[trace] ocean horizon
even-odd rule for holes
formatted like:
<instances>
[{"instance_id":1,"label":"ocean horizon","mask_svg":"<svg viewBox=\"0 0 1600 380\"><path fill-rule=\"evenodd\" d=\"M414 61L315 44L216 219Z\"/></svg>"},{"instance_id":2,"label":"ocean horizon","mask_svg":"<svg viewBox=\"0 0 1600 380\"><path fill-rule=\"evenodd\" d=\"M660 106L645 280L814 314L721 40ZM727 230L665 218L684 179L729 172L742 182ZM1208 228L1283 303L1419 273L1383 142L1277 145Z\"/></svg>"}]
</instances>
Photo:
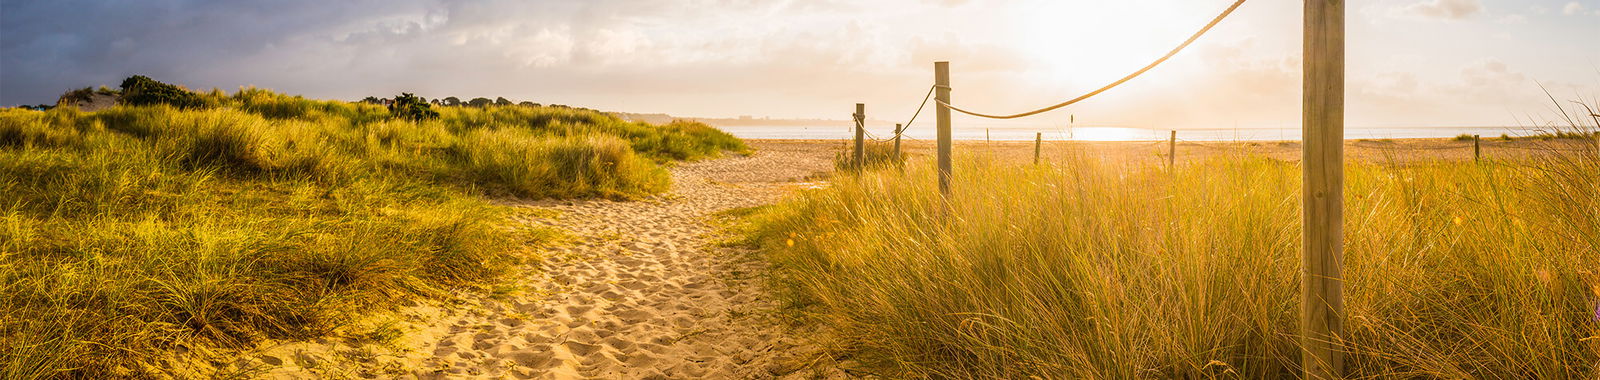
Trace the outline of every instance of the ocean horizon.
<instances>
[{"instance_id":1,"label":"ocean horizon","mask_svg":"<svg viewBox=\"0 0 1600 380\"><path fill-rule=\"evenodd\" d=\"M1166 141L1173 130L1124 127L1091 126L1067 128L1041 128L1022 126L956 127L952 131L954 140L1033 141L1036 133L1041 133L1044 140L1055 141ZM1373 139L1450 138L1465 134L1479 135L1485 138L1496 138L1504 135L1519 137L1554 131L1534 127L1506 126L1502 127L1388 127L1346 128L1345 135L1346 140ZM747 139L850 140L854 138L853 127L832 125L826 126L757 126L720 126L716 127L737 137ZM1177 139L1187 141L1268 141L1301 140L1300 128L1192 128L1177 130ZM905 136L912 140L931 140L936 138L934 129L927 125L919 125L906 132ZM893 126L869 126L867 131L871 137L886 139L893 136Z\"/></svg>"}]
</instances>

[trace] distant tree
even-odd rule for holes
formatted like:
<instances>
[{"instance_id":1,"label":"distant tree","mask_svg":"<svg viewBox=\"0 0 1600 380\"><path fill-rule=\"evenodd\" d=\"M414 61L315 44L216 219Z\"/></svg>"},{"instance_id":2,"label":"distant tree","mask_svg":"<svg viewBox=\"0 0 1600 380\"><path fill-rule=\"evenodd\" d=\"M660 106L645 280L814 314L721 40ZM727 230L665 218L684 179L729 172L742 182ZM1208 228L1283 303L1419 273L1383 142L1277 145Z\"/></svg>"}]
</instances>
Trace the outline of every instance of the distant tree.
<instances>
[{"instance_id":1,"label":"distant tree","mask_svg":"<svg viewBox=\"0 0 1600 380\"><path fill-rule=\"evenodd\" d=\"M493 104L493 101L489 99L481 97L477 97L479 98L474 98L469 101L468 100L468 104L475 107L485 107L489 105Z\"/></svg>"},{"instance_id":2,"label":"distant tree","mask_svg":"<svg viewBox=\"0 0 1600 380\"><path fill-rule=\"evenodd\" d=\"M432 105L439 106L443 106L443 102L439 99L436 98L431 100L428 102Z\"/></svg>"},{"instance_id":3,"label":"distant tree","mask_svg":"<svg viewBox=\"0 0 1600 380\"><path fill-rule=\"evenodd\" d=\"M452 96L443 99L444 106L449 106L453 107L460 106L463 104L459 98Z\"/></svg>"},{"instance_id":4,"label":"distant tree","mask_svg":"<svg viewBox=\"0 0 1600 380\"><path fill-rule=\"evenodd\" d=\"M537 107L540 105L539 104L528 101L523 101L518 103L519 106L526 107Z\"/></svg>"},{"instance_id":5,"label":"distant tree","mask_svg":"<svg viewBox=\"0 0 1600 380\"><path fill-rule=\"evenodd\" d=\"M391 113L393 116L407 120L416 121L435 119L439 117L439 113L431 109L429 104L426 100L411 93L403 93L395 98L395 102L391 108Z\"/></svg>"},{"instance_id":6,"label":"distant tree","mask_svg":"<svg viewBox=\"0 0 1600 380\"><path fill-rule=\"evenodd\" d=\"M121 85L123 96L118 99L120 103L130 105L145 105L166 104L178 108L197 108L203 106L203 101L197 94L177 86L160 82L141 75L135 75L124 80Z\"/></svg>"},{"instance_id":7,"label":"distant tree","mask_svg":"<svg viewBox=\"0 0 1600 380\"><path fill-rule=\"evenodd\" d=\"M381 104L382 100L373 96L369 96L360 101L363 103L376 104Z\"/></svg>"},{"instance_id":8,"label":"distant tree","mask_svg":"<svg viewBox=\"0 0 1600 380\"><path fill-rule=\"evenodd\" d=\"M503 97L497 97L495 100L495 105L500 106L508 106L513 105L513 102Z\"/></svg>"}]
</instances>

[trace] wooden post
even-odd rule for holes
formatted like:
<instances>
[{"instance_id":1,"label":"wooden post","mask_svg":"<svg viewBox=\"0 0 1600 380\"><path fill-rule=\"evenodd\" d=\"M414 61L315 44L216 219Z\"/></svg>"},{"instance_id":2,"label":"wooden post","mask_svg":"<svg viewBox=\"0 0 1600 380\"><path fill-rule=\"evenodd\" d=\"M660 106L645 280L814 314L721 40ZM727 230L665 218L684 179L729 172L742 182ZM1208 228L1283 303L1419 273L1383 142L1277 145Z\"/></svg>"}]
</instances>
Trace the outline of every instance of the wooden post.
<instances>
[{"instance_id":1,"label":"wooden post","mask_svg":"<svg viewBox=\"0 0 1600 380\"><path fill-rule=\"evenodd\" d=\"M894 147L894 155L896 159L900 158L902 153L901 148L901 138L904 131L902 124L896 124L895 130Z\"/></svg>"},{"instance_id":2,"label":"wooden post","mask_svg":"<svg viewBox=\"0 0 1600 380\"><path fill-rule=\"evenodd\" d=\"M856 127L854 138L854 157L853 164L856 169L860 169L864 167L865 159L865 153L864 142L865 136L864 131L865 113L865 106L862 102L855 105L855 112L854 116Z\"/></svg>"},{"instance_id":3,"label":"wooden post","mask_svg":"<svg viewBox=\"0 0 1600 380\"><path fill-rule=\"evenodd\" d=\"M1342 230L1344 174L1343 170L1345 42L1345 0L1306 0L1304 5L1303 136L1303 235L1301 329L1302 365L1305 379L1339 379L1346 373L1342 347L1344 314L1342 291Z\"/></svg>"},{"instance_id":4,"label":"wooden post","mask_svg":"<svg viewBox=\"0 0 1600 380\"><path fill-rule=\"evenodd\" d=\"M1479 135L1473 135L1474 159L1475 162L1481 162L1481 148L1480 141L1481 139Z\"/></svg>"},{"instance_id":5,"label":"wooden post","mask_svg":"<svg viewBox=\"0 0 1600 380\"><path fill-rule=\"evenodd\" d=\"M1169 169L1175 169L1175 152L1176 130L1170 131L1169 144L1169 153L1168 157L1169 161Z\"/></svg>"},{"instance_id":6,"label":"wooden post","mask_svg":"<svg viewBox=\"0 0 1600 380\"><path fill-rule=\"evenodd\" d=\"M986 143L991 142L992 142L992 139L990 137L990 129L985 128Z\"/></svg>"},{"instance_id":7,"label":"wooden post","mask_svg":"<svg viewBox=\"0 0 1600 380\"><path fill-rule=\"evenodd\" d=\"M1037 165L1040 163L1041 148L1042 142L1042 132L1036 132L1036 141L1034 155L1034 164Z\"/></svg>"},{"instance_id":8,"label":"wooden post","mask_svg":"<svg viewBox=\"0 0 1600 380\"><path fill-rule=\"evenodd\" d=\"M939 186L942 195L948 197L951 192L950 188L952 176L951 153L952 148L951 111L946 105L951 102L951 93L948 62L935 62L935 94L938 105L936 109L937 141L937 158Z\"/></svg>"}]
</instances>

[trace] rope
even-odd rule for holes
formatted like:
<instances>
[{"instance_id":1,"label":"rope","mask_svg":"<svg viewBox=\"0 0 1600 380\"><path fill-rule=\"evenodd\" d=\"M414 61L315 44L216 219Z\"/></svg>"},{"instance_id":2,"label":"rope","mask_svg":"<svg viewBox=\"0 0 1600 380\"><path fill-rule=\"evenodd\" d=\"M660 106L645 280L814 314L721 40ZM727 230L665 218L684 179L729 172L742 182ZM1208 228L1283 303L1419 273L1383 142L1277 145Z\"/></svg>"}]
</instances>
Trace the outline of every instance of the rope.
<instances>
[{"instance_id":1,"label":"rope","mask_svg":"<svg viewBox=\"0 0 1600 380\"><path fill-rule=\"evenodd\" d=\"M911 128L912 125L931 98L935 89L940 86L935 85L930 87L924 99L919 106L915 113L911 116L910 120L905 123L896 131L894 136L890 137L880 137L865 128L865 124L864 115L852 114L854 120L857 124L857 127L862 128L865 135L872 140L876 142L889 142L898 137L903 137L903 133Z\"/></svg>"},{"instance_id":2,"label":"rope","mask_svg":"<svg viewBox=\"0 0 1600 380\"><path fill-rule=\"evenodd\" d=\"M1085 100L1123 84L1147 72L1168 60L1190 45L1217 25L1243 4L1247 0L1238 0L1191 37L1159 59L1141 69L1106 86L1068 101L1036 110L1012 115L992 115L979 113L961 109L943 101L934 100L940 104L958 112L974 116L993 119L1012 119L1035 115L1068 106Z\"/></svg>"},{"instance_id":3,"label":"rope","mask_svg":"<svg viewBox=\"0 0 1600 380\"><path fill-rule=\"evenodd\" d=\"M930 87L924 99L917 110L913 115L896 133L897 137L903 134L904 130L909 130L916 119L920 114L920 113L931 98L936 88L941 86L935 85Z\"/></svg>"}]
</instances>

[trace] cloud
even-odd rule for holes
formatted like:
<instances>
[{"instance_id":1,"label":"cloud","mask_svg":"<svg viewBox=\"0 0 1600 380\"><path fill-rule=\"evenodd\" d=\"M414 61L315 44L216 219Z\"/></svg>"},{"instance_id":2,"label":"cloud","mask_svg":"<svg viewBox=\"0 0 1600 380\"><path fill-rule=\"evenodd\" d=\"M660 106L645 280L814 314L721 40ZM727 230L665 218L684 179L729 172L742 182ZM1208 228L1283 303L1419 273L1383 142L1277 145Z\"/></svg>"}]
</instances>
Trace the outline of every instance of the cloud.
<instances>
[{"instance_id":1,"label":"cloud","mask_svg":"<svg viewBox=\"0 0 1600 380\"><path fill-rule=\"evenodd\" d=\"M1484 11L1483 5L1477 0L1423 0L1423 1L1399 7L1395 10L1399 14L1426 18L1450 20L1459 20L1468 18Z\"/></svg>"},{"instance_id":2,"label":"cloud","mask_svg":"<svg viewBox=\"0 0 1600 380\"><path fill-rule=\"evenodd\" d=\"M1573 1L1566 4L1563 8L1562 13L1565 15L1580 15L1586 13L1586 9L1579 1Z\"/></svg>"}]
</instances>

